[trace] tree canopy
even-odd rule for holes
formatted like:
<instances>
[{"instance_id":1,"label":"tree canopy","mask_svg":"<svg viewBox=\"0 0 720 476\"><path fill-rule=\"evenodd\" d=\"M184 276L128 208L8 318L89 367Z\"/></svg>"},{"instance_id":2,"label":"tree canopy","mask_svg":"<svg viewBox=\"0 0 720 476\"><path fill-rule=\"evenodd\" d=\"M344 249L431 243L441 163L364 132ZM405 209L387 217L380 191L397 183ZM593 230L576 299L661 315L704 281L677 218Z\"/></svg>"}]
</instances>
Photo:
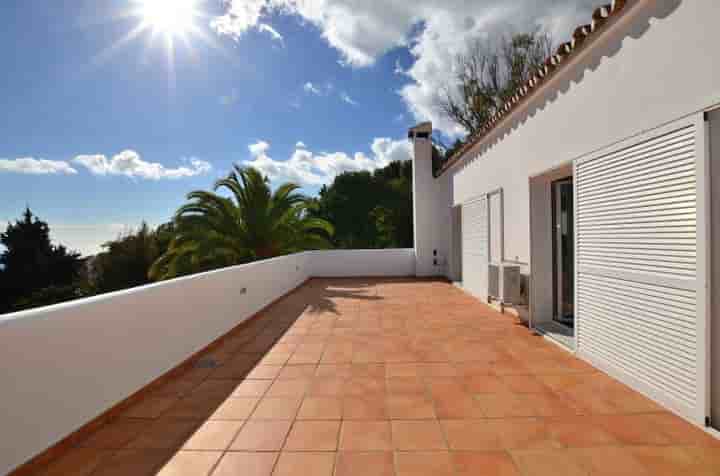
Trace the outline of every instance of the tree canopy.
<instances>
[{"instance_id":1,"label":"tree canopy","mask_svg":"<svg viewBox=\"0 0 720 476\"><path fill-rule=\"evenodd\" d=\"M350 249L401 247L413 247L412 176L412 161L396 161L373 172L346 172L337 176L331 185L322 187L317 200L317 209L314 213L334 224L335 230L333 242L336 247Z\"/></svg>"},{"instance_id":2,"label":"tree canopy","mask_svg":"<svg viewBox=\"0 0 720 476\"><path fill-rule=\"evenodd\" d=\"M552 49L552 39L549 34L541 31L502 36L498 39L489 40L479 39L472 43L467 53L461 54L456 57L453 64L454 80L443 89L441 107L447 117L471 135L480 129L499 109L506 101L512 97L551 53Z\"/></svg>"},{"instance_id":3,"label":"tree canopy","mask_svg":"<svg viewBox=\"0 0 720 476\"><path fill-rule=\"evenodd\" d=\"M168 250L151 266L150 275L153 279L164 279L190 273L253 261L310 249L329 248L334 229L330 222L309 213L314 203L296 190L300 187L292 183L281 184L273 193L266 178L256 169L235 166L229 177L215 182L214 191L222 190L229 193L229 197L206 191L195 191L188 194L188 202L177 210L174 221L175 231Z\"/></svg>"},{"instance_id":4,"label":"tree canopy","mask_svg":"<svg viewBox=\"0 0 720 476\"><path fill-rule=\"evenodd\" d=\"M0 312L8 312L28 307L27 297L50 287L54 288L49 294L57 298L48 300L55 302L63 300L62 296L68 293L68 289L78 277L82 263L79 253L68 251L63 245L53 245L50 238L50 229L47 223L41 220L27 207L21 218L14 223L9 223L5 231L0 234L0 243L6 248L0 255ZM72 293L66 299L73 298Z\"/></svg>"}]
</instances>

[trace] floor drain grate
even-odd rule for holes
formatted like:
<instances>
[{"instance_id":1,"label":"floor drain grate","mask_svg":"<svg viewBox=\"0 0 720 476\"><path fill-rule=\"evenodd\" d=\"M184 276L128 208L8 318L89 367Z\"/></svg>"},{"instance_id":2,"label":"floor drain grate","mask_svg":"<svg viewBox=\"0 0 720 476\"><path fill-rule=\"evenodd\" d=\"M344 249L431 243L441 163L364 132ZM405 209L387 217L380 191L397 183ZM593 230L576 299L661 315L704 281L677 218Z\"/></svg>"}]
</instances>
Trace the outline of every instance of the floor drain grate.
<instances>
[{"instance_id":1,"label":"floor drain grate","mask_svg":"<svg viewBox=\"0 0 720 476\"><path fill-rule=\"evenodd\" d=\"M211 358L202 358L204 359L200 359L195 363L194 367L197 368L215 368L219 365L217 361Z\"/></svg>"}]
</instances>

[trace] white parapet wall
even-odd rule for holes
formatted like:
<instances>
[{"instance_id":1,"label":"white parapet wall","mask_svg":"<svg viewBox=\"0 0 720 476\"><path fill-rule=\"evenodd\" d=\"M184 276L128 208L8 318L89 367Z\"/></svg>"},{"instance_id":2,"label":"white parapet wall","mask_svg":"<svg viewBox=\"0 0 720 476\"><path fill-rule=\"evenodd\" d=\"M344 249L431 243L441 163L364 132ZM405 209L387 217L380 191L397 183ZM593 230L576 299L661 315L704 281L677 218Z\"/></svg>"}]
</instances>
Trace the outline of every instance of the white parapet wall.
<instances>
[{"instance_id":1,"label":"white parapet wall","mask_svg":"<svg viewBox=\"0 0 720 476\"><path fill-rule=\"evenodd\" d=\"M300 253L176 279L169 281L51 306L0 316L0 474L5 474L57 442L182 362L278 298L311 277L398 276L414 275L414 250L337 250Z\"/></svg>"},{"instance_id":2,"label":"white parapet wall","mask_svg":"<svg viewBox=\"0 0 720 476\"><path fill-rule=\"evenodd\" d=\"M352 277L375 276L415 276L415 251L411 249L371 249L369 250L333 250L308 252L312 257L311 262L311 277Z\"/></svg>"}]
</instances>

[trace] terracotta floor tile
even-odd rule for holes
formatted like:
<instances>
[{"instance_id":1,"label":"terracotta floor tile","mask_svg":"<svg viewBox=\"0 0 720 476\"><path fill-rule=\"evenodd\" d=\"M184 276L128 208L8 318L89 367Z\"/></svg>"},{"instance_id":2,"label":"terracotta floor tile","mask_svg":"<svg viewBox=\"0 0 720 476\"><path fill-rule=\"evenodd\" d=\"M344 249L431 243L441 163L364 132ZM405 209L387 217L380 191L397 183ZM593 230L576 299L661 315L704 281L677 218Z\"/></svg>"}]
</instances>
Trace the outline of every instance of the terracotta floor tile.
<instances>
[{"instance_id":1,"label":"terracotta floor tile","mask_svg":"<svg viewBox=\"0 0 720 476\"><path fill-rule=\"evenodd\" d=\"M270 476L272 472L279 453L263 452L245 453L241 452L227 452L222 457L212 475L213 476Z\"/></svg>"},{"instance_id":2,"label":"terracotta floor tile","mask_svg":"<svg viewBox=\"0 0 720 476\"><path fill-rule=\"evenodd\" d=\"M183 446L183 449L190 450L224 450L228 448L231 442L239 432L244 423L242 420L234 421L216 421L210 420L205 422L191 434Z\"/></svg>"},{"instance_id":3,"label":"terracotta floor tile","mask_svg":"<svg viewBox=\"0 0 720 476\"><path fill-rule=\"evenodd\" d=\"M646 415L645 418L647 424L663 433L672 445L713 446L720 452L720 439L715 438L704 431L675 415L665 412Z\"/></svg>"},{"instance_id":4,"label":"terracotta floor tile","mask_svg":"<svg viewBox=\"0 0 720 476\"><path fill-rule=\"evenodd\" d=\"M534 407L528 404L526 400L521 395L510 393L503 393L501 394L478 394L474 396L474 400L482 410L483 415L490 418L530 417L536 415L536 411Z\"/></svg>"},{"instance_id":5,"label":"terracotta floor tile","mask_svg":"<svg viewBox=\"0 0 720 476\"><path fill-rule=\"evenodd\" d=\"M90 448L74 448L42 470L37 473L37 476L88 476L105 460L109 458L113 455L113 451Z\"/></svg>"},{"instance_id":6,"label":"terracotta floor tile","mask_svg":"<svg viewBox=\"0 0 720 476\"><path fill-rule=\"evenodd\" d=\"M288 362L288 361L293 353L287 352L273 352L269 353L262 358L259 363L261 365L283 365Z\"/></svg>"},{"instance_id":7,"label":"terracotta floor tile","mask_svg":"<svg viewBox=\"0 0 720 476\"><path fill-rule=\"evenodd\" d=\"M337 450L340 425L340 421L302 421L298 420L294 424L287 438L284 449L286 451L333 451Z\"/></svg>"},{"instance_id":8,"label":"terracotta floor tile","mask_svg":"<svg viewBox=\"0 0 720 476\"><path fill-rule=\"evenodd\" d=\"M385 450L392 450L391 427L389 421L378 421L350 420L343 422L341 427L339 449L342 451L362 451Z\"/></svg>"},{"instance_id":9,"label":"terracotta floor tile","mask_svg":"<svg viewBox=\"0 0 720 476\"><path fill-rule=\"evenodd\" d=\"M117 449L122 448L129 442L134 439L151 426L152 422L143 420L121 419L103 425L86 439L79 446L100 449Z\"/></svg>"},{"instance_id":10,"label":"terracotta floor tile","mask_svg":"<svg viewBox=\"0 0 720 476\"><path fill-rule=\"evenodd\" d=\"M305 395L310 383L310 379L306 378L302 379L291 379L275 380L265 395L271 397L301 397Z\"/></svg>"},{"instance_id":11,"label":"terracotta floor tile","mask_svg":"<svg viewBox=\"0 0 720 476\"><path fill-rule=\"evenodd\" d=\"M476 476L479 474L483 476L519 476L520 474L511 457L507 452L490 452L468 451L452 452L452 458L457 476Z\"/></svg>"},{"instance_id":12,"label":"terracotta floor tile","mask_svg":"<svg viewBox=\"0 0 720 476\"><path fill-rule=\"evenodd\" d=\"M401 452L395 453L395 466L396 476L450 476L455 475L450 453L443 451L435 452Z\"/></svg>"},{"instance_id":13,"label":"terracotta floor tile","mask_svg":"<svg viewBox=\"0 0 720 476\"><path fill-rule=\"evenodd\" d=\"M686 476L703 475L703 476L711 474L708 469L703 467L701 463L692 452L683 447L651 446L636 446L628 448L634 457L642 466L648 474L659 476L666 476L681 475ZM717 466L718 473L720 473L720 466Z\"/></svg>"},{"instance_id":14,"label":"terracotta floor tile","mask_svg":"<svg viewBox=\"0 0 720 476\"><path fill-rule=\"evenodd\" d=\"M410 419L435 419L435 413L432 399L424 395L403 394L399 395L389 395L386 399L386 406L388 414L391 419L409 420Z\"/></svg>"},{"instance_id":15,"label":"terracotta floor tile","mask_svg":"<svg viewBox=\"0 0 720 476\"><path fill-rule=\"evenodd\" d=\"M394 458L392 452L351 452L343 451L338 454L335 466L335 476L394 476Z\"/></svg>"},{"instance_id":16,"label":"terracotta floor tile","mask_svg":"<svg viewBox=\"0 0 720 476\"><path fill-rule=\"evenodd\" d=\"M156 450L139 449L135 450L119 450L113 456L102 462L99 466L92 474L94 476L152 476L156 475L158 469L171 458L174 452L166 450Z\"/></svg>"},{"instance_id":17,"label":"terracotta floor tile","mask_svg":"<svg viewBox=\"0 0 720 476\"><path fill-rule=\"evenodd\" d=\"M126 447L129 449L175 449L183 445L185 441L199 425L201 422L194 420L166 418L163 417L155 421L135 438L130 441Z\"/></svg>"},{"instance_id":18,"label":"terracotta floor tile","mask_svg":"<svg viewBox=\"0 0 720 476\"><path fill-rule=\"evenodd\" d=\"M264 396L268 388L269 388L273 381L269 380L253 380L247 379L237 384L231 396L236 397L260 397Z\"/></svg>"},{"instance_id":19,"label":"terracotta floor tile","mask_svg":"<svg viewBox=\"0 0 720 476\"><path fill-rule=\"evenodd\" d=\"M352 377L369 378L377 378L384 379L386 376L386 367L384 363L355 363L351 365L351 373Z\"/></svg>"},{"instance_id":20,"label":"terracotta floor tile","mask_svg":"<svg viewBox=\"0 0 720 476\"><path fill-rule=\"evenodd\" d=\"M173 455L171 459L163 466L157 474L159 476L209 476L211 471L221 456L223 452L215 451L179 451Z\"/></svg>"},{"instance_id":21,"label":"terracotta floor tile","mask_svg":"<svg viewBox=\"0 0 720 476\"><path fill-rule=\"evenodd\" d=\"M130 418L140 418L153 419L159 417L164 413L178 401L178 397L147 397L131 407L122 414L123 417Z\"/></svg>"},{"instance_id":22,"label":"terracotta floor tile","mask_svg":"<svg viewBox=\"0 0 720 476\"><path fill-rule=\"evenodd\" d=\"M207 419L224 401L226 397L218 395L207 395L190 393L189 395L183 397L172 406L163 416L169 418Z\"/></svg>"},{"instance_id":23,"label":"terracotta floor tile","mask_svg":"<svg viewBox=\"0 0 720 476\"><path fill-rule=\"evenodd\" d=\"M342 396L346 388L347 379L332 377L316 377L312 382L307 393L312 396Z\"/></svg>"},{"instance_id":24,"label":"terracotta floor tile","mask_svg":"<svg viewBox=\"0 0 720 476\"><path fill-rule=\"evenodd\" d=\"M297 397L263 397L259 402L255 410L250 417L252 419L277 420L291 420L295 418L302 399Z\"/></svg>"},{"instance_id":25,"label":"terracotta floor tile","mask_svg":"<svg viewBox=\"0 0 720 476\"><path fill-rule=\"evenodd\" d=\"M590 476L588 470L581 465L577 458L566 450L531 450L513 451L510 453L518 469L523 476Z\"/></svg>"},{"instance_id":26,"label":"terracotta floor tile","mask_svg":"<svg viewBox=\"0 0 720 476\"><path fill-rule=\"evenodd\" d=\"M343 391L343 395L348 396L357 396L384 395L386 392L386 383L384 377L352 377L346 381Z\"/></svg>"},{"instance_id":27,"label":"terracotta floor tile","mask_svg":"<svg viewBox=\"0 0 720 476\"><path fill-rule=\"evenodd\" d=\"M302 420L340 420L342 417L342 399L334 397L305 397L302 403L299 411L297 415L297 419Z\"/></svg>"},{"instance_id":28,"label":"terracotta floor tile","mask_svg":"<svg viewBox=\"0 0 720 476\"><path fill-rule=\"evenodd\" d=\"M209 375L209 379L242 379L252 370L255 364L245 358L233 359L225 363L221 366L211 371Z\"/></svg>"},{"instance_id":29,"label":"terracotta floor tile","mask_svg":"<svg viewBox=\"0 0 720 476\"><path fill-rule=\"evenodd\" d=\"M387 411L385 397L376 397L346 397L342 399L343 411L343 418L357 420L377 420L386 419L388 415Z\"/></svg>"},{"instance_id":30,"label":"terracotta floor tile","mask_svg":"<svg viewBox=\"0 0 720 476\"><path fill-rule=\"evenodd\" d=\"M500 436L500 442L503 448L507 450L540 449L550 449L562 447L560 443L554 440L544 421L536 419L516 418L518 419L510 419L492 420L488 421L488 425L494 432Z\"/></svg>"},{"instance_id":31,"label":"terracotta floor tile","mask_svg":"<svg viewBox=\"0 0 720 476\"><path fill-rule=\"evenodd\" d=\"M386 365L386 375L388 378L397 377L418 377L421 375L417 363L391 363Z\"/></svg>"},{"instance_id":32,"label":"terracotta floor tile","mask_svg":"<svg viewBox=\"0 0 720 476\"><path fill-rule=\"evenodd\" d=\"M322 364L318 365L315 371L315 377L326 378L330 377L337 378L350 378L352 375L352 367L350 363L344 364Z\"/></svg>"},{"instance_id":33,"label":"terracotta floor tile","mask_svg":"<svg viewBox=\"0 0 720 476\"><path fill-rule=\"evenodd\" d=\"M244 425L230 445L230 450L235 451L278 451L282 448L293 421L285 420L250 420Z\"/></svg>"},{"instance_id":34,"label":"terracotta floor tile","mask_svg":"<svg viewBox=\"0 0 720 476\"><path fill-rule=\"evenodd\" d=\"M519 375L505 375L500 377L502 384L509 389L510 392L517 393L544 393L549 391L549 388L539 379L533 376Z\"/></svg>"},{"instance_id":35,"label":"terracotta floor tile","mask_svg":"<svg viewBox=\"0 0 720 476\"><path fill-rule=\"evenodd\" d=\"M534 416L549 417L560 417L568 415L579 415L583 414L582 410L572 401L568 400L550 392L543 393L530 393L518 394L515 398L519 401L521 405L531 411Z\"/></svg>"},{"instance_id":36,"label":"terracotta floor tile","mask_svg":"<svg viewBox=\"0 0 720 476\"><path fill-rule=\"evenodd\" d=\"M392 423L392 435L393 445L396 450L403 451L434 450L446 450L447 446L444 435L439 423L434 420L409 420L405 421L395 420Z\"/></svg>"},{"instance_id":37,"label":"terracotta floor tile","mask_svg":"<svg viewBox=\"0 0 720 476\"><path fill-rule=\"evenodd\" d=\"M335 456L334 453L319 453L303 452L297 453L287 452L283 452L280 456L272 476L332 476Z\"/></svg>"},{"instance_id":38,"label":"terracotta floor tile","mask_svg":"<svg viewBox=\"0 0 720 476\"><path fill-rule=\"evenodd\" d=\"M714 447L684 447L685 451L694 456L697 461L706 469L714 469L717 474L712 476L718 476L720 473L717 468L720 468L720 451Z\"/></svg>"},{"instance_id":39,"label":"terracotta floor tile","mask_svg":"<svg viewBox=\"0 0 720 476\"><path fill-rule=\"evenodd\" d=\"M582 466L593 476L650 476L651 474L646 469L627 447L596 447L592 448L570 449L571 454L576 457Z\"/></svg>"},{"instance_id":40,"label":"terracotta floor tile","mask_svg":"<svg viewBox=\"0 0 720 476\"><path fill-rule=\"evenodd\" d=\"M258 365L251 370L247 375L247 379L274 379L278 376L280 372L283 367L279 365Z\"/></svg>"},{"instance_id":41,"label":"terracotta floor tile","mask_svg":"<svg viewBox=\"0 0 720 476\"><path fill-rule=\"evenodd\" d=\"M480 403L473 399L470 395L464 394L458 394L460 395L435 397L433 399L435 412L438 418L443 419L450 419L481 418L486 415Z\"/></svg>"},{"instance_id":42,"label":"terracotta floor tile","mask_svg":"<svg viewBox=\"0 0 720 476\"><path fill-rule=\"evenodd\" d=\"M508 388L501 378L491 375L474 375L465 378L464 380L465 388L468 392L473 394L486 393L505 393L509 391Z\"/></svg>"},{"instance_id":43,"label":"terracotta floor tile","mask_svg":"<svg viewBox=\"0 0 720 476\"><path fill-rule=\"evenodd\" d=\"M258 403L259 399L254 397L229 397L220 405L209 419L216 420L243 420L249 418Z\"/></svg>"},{"instance_id":44,"label":"terracotta floor tile","mask_svg":"<svg viewBox=\"0 0 720 476\"><path fill-rule=\"evenodd\" d=\"M421 395L427 393L427 387L423 380L417 377L394 377L386 379L386 383L387 393L393 395L417 394Z\"/></svg>"},{"instance_id":45,"label":"terracotta floor tile","mask_svg":"<svg viewBox=\"0 0 720 476\"><path fill-rule=\"evenodd\" d=\"M666 434L651 426L651 421L644 415L604 415L593 418L601 428L618 440L621 444L640 445L667 445L671 443L671 438Z\"/></svg>"},{"instance_id":46,"label":"terracotta floor tile","mask_svg":"<svg viewBox=\"0 0 720 476\"><path fill-rule=\"evenodd\" d=\"M618 440L600 426L595 423L591 416L567 416L565 417L549 418L545 420L548 429L553 439L567 447L587 447L609 445L618 445Z\"/></svg>"},{"instance_id":47,"label":"terracotta floor tile","mask_svg":"<svg viewBox=\"0 0 720 476\"><path fill-rule=\"evenodd\" d=\"M153 389L150 394L157 397L166 397L183 396L189 393L198 385L203 381L200 380L188 379L177 377Z\"/></svg>"},{"instance_id":48,"label":"terracotta floor tile","mask_svg":"<svg viewBox=\"0 0 720 476\"><path fill-rule=\"evenodd\" d=\"M314 377L317 367L316 365L310 364L303 365L285 365L280 372L277 377L279 380L290 379L297 379L310 378Z\"/></svg>"},{"instance_id":49,"label":"terracotta floor tile","mask_svg":"<svg viewBox=\"0 0 720 476\"><path fill-rule=\"evenodd\" d=\"M218 398L231 396L239 384L239 380L229 379L207 379L194 388L190 395L197 396L195 395L217 396Z\"/></svg>"},{"instance_id":50,"label":"terracotta floor tile","mask_svg":"<svg viewBox=\"0 0 720 476\"><path fill-rule=\"evenodd\" d=\"M503 448L497 428L490 425L488 420L442 420L441 423L449 445L451 450L499 451Z\"/></svg>"},{"instance_id":51,"label":"terracotta floor tile","mask_svg":"<svg viewBox=\"0 0 720 476\"><path fill-rule=\"evenodd\" d=\"M469 396L471 395L466 388L466 378L446 377L444 378L436 377L434 378L426 378L424 380L430 393L434 398L445 397Z\"/></svg>"},{"instance_id":52,"label":"terracotta floor tile","mask_svg":"<svg viewBox=\"0 0 720 476\"><path fill-rule=\"evenodd\" d=\"M426 378L439 377L452 377L460 375L458 370L452 363L423 363L418 365L418 369L419 375Z\"/></svg>"}]
</instances>

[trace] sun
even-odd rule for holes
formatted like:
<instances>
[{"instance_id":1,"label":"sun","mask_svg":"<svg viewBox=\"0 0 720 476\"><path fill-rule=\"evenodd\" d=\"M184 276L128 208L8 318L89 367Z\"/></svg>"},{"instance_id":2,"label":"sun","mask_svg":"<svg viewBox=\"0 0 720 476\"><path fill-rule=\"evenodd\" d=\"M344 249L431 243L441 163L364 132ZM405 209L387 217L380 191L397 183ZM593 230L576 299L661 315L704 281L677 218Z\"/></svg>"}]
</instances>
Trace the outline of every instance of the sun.
<instances>
[{"instance_id":1,"label":"sun","mask_svg":"<svg viewBox=\"0 0 720 476\"><path fill-rule=\"evenodd\" d=\"M155 33L162 33L169 37L182 36L195 29L195 22L199 14L197 7L197 0L136 0L139 4L139 8L138 12L141 18L142 28L151 30Z\"/></svg>"}]
</instances>

